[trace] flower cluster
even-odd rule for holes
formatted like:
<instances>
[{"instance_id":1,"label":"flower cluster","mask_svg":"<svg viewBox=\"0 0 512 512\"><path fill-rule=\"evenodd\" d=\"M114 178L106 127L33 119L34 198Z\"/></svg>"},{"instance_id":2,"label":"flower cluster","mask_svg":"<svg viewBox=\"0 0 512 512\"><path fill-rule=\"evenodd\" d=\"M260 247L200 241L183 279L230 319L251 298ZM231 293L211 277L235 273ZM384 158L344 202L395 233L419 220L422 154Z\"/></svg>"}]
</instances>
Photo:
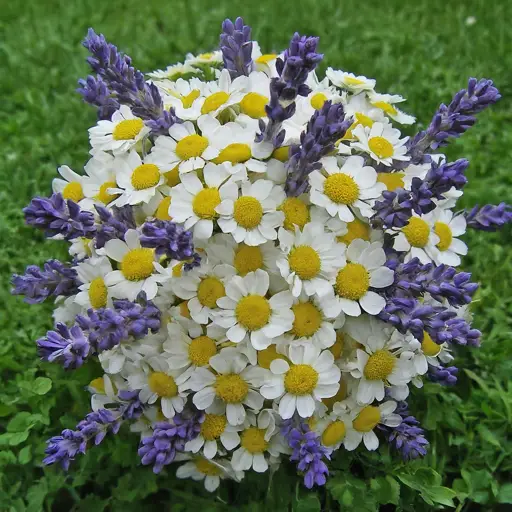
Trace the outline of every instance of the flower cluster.
<instances>
[{"instance_id":1,"label":"flower cluster","mask_svg":"<svg viewBox=\"0 0 512 512\"><path fill-rule=\"evenodd\" d=\"M23 295L28 303L55 300L55 328L37 341L42 359L72 370L94 359L103 370L90 384L92 411L75 429L49 439L45 464L61 463L65 467L93 441L96 445L126 423L141 436L140 461L158 473L176 462L178 477L198 479L212 492L225 477L239 481L246 471L266 472L287 459L296 465L307 487L324 484L329 474L329 461L338 450L375 449L387 442L406 460L425 455L429 446L418 420L408 413L409 390L428 380L444 385L456 384L458 370L452 363L459 346L479 346L480 332L470 326L469 307L477 287L468 273L456 270L468 248L461 239L467 228L492 231L512 221L511 208L503 203L461 212L453 211L466 183L467 160L449 161L435 150L473 125L477 114L500 97L490 81L472 79L447 107L442 104L428 129L410 140L396 127L416 121L397 107L403 97L377 92L375 80L330 68L321 80L314 69L324 56L317 52L319 38L295 34L282 54L263 54L241 18L223 23L219 50L195 56L145 77L117 48L90 30L84 44L91 54L88 60L94 74L80 81L79 94L98 110L98 122L89 129L91 156L80 174L62 165L50 198L35 198L25 210L26 223L69 245L70 263L53 260L13 277L13 293Z\"/></svg>"}]
</instances>

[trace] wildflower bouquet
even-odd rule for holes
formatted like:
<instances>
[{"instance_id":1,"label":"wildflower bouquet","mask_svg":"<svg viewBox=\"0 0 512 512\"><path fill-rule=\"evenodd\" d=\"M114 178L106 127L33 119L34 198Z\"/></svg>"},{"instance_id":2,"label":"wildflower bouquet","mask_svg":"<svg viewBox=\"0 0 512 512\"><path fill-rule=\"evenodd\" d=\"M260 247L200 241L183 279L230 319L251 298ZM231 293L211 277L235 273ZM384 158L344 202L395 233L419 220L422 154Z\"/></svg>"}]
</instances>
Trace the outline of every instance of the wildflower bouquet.
<instances>
[{"instance_id":1,"label":"wildflower bouquet","mask_svg":"<svg viewBox=\"0 0 512 512\"><path fill-rule=\"evenodd\" d=\"M318 38L294 35L282 54L263 54L242 19L224 21L218 50L143 76L119 50L91 29L84 42L93 74L80 82L79 94L98 110L98 123L89 129L91 154L82 174L60 166L51 197L36 197L24 211L27 224L44 231L48 237L69 242L70 263L53 259L13 277L13 291L32 303L55 300L55 328L36 342L42 359L74 370L90 360L99 361L103 372L89 384L92 411L72 429L48 440L46 464L60 463L66 470L73 459L126 424L141 437L138 451L142 463L157 472L176 461L178 477L202 480L210 492L225 478L241 481L245 471L274 471L284 459L294 462L307 488L327 482L329 460L337 450L376 450L381 442L389 443L405 460L425 456L429 444L417 420L408 413L409 389L428 379L446 386L457 383L457 368L451 364L459 347L478 347L481 333L471 327L468 307L477 288L470 275L456 269L468 248L460 238L468 228L492 231L512 220L512 209L503 203L454 212L466 181L467 159L450 162L438 151L475 124L475 115L501 98L491 81L473 79L446 105L440 105L427 129L408 139L395 126L415 123L415 119L397 108L403 97L376 92L375 80L330 68L321 80L314 71L324 56L317 52Z\"/></svg>"}]
</instances>

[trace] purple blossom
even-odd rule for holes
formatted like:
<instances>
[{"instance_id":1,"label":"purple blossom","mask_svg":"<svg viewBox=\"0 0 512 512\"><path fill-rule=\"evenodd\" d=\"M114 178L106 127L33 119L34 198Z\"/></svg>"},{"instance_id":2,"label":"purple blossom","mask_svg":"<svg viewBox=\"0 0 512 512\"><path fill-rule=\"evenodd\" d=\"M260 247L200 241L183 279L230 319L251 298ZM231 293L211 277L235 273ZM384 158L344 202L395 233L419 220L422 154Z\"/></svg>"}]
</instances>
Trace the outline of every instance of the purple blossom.
<instances>
[{"instance_id":1,"label":"purple blossom","mask_svg":"<svg viewBox=\"0 0 512 512\"><path fill-rule=\"evenodd\" d=\"M146 121L146 125L152 130L153 134L158 135L167 135L171 126L184 122L175 115L175 110L172 106L168 111L163 109L161 116L154 120L152 119Z\"/></svg>"},{"instance_id":2,"label":"purple blossom","mask_svg":"<svg viewBox=\"0 0 512 512\"><path fill-rule=\"evenodd\" d=\"M451 386L456 384L457 380L458 368L454 366L449 367L445 367L441 365L437 366L429 365L427 376L431 381L438 383L445 386Z\"/></svg>"},{"instance_id":3,"label":"purple blossom","mask_svg":"<svg viewBox=\"0 0 512 512\"><path fill-rule=\"evenodd\" d=\"M65 369L75 369L81 366L90 353L91 347L89 341L79 326L75 326L68 328L64 323L58 323L55 330L48 331L45 337L37 340L37 345L42 360L50 362L58 362L62 364Z\"/></svg>"},{"instance_id":4,"label":"purple blossom","mask_svg":"<svg viewBox=\"0 0 512 512\"><path fill-rule=\"evenodd\" d=\"M332 451L321 444L320 438L315 432L311 431L307 423L291 419L284 421L281 428L281 432L292 451L290 460L297 463L297 470L304 474L304 484L309 490L315 485L325 485L327 477L329 473L328 468L323 459L329 459Z\"/></svg>"},{"instance_id":5,"label":"purple blossom","mask_svg":"<svg viewBox=\"0 0 512 512\"><path fill-rule=\"evenodd\" d=\"M401 188L394 191L382 191L383 201L376 201L373 209L376 212L371 221L375 227L390 228L401 228L406 226L412 214L413 204L411 193Z\"/></svg>"},{"instance_id":6,"label":"purple blossom","mask_svg":"<svg viewBox=\"0 0 512 512\"><path fill-rule=\"evenodd\" d=\"M285 186L285 190L288 196L298 196L306 191L308 184L308 176L314 170L321 168L320 159L334 150L334 143L345 135L352 122L352 118L346 119L343 107L340 103L334 104L330 101L326 101L321 108L314 113L308 122L306 130L301 133L300 144L291 146L287 166L288 175Z\"/></svg>"},{"instance_id":7,"label":"purple blossom","mask_svg":"<svg viewBox=\"0 0 512 512\"><path fill-rule=\"evenodd\" d=\"M154 425L153 434L149 437L143 438L139 447L138 453L141 458L142 465L153 465L153 472L158 473L167 465L174 461L177 452L183 452L187 442L196 438L199 434L202 421L204 421L204 414L196 411L185 411L176 415L168 422L159 422Z\"/></svg>"},{"instance_id":8,"label":"purple blossom","mask_svg":"<svg viewBox=\"0 0 512 512\"><path fill-rule=\"evenodd\" d=\"M75 90L82 96L84 101L94 106L98 107L98 119L103 120L107 119L110 120L114 112L120 108L120 104L101 77L100 76L96 77L90 75L85 79L80 79L78 82L80 87Z\"/></svg>"},{"instance_id":9,"label":"purple blossom","mask_svg":"<svg viewBox=\"0 0 512 512\"><path fill-rule=\"evenodd\" d=\"M25 217L26 224L33 226L44 231L47 237L51 237L57 235L61 235L67 240L72 240L78 237L93 238L95 233L94 216L91 212L81 210L78 204L69 199L65 201L60 193L54 194L49 198L37 197L33 198L29 206L23 209Z\"/></svg>"},{"instance_id":10,"label":"purple blossom","mask_svg":"<svg viewBox=\"0 0 512 512\"><path fill-rule=\"evenodd\" d=\"M70 296L77 293L80 282L77 277L76 270L63 263L58 260L53 259L45 262L42 270L37 265L31 265L27 267L24 275L13 274L12 283L14 287L12 291L12 295L25 295L24 301L30 304L41 303L49 297Z\"/></svg>"},{"instance_id":11,"label":"purple blossom","mask_svg":"<svg viewBox=\"0 0 512 512\"><path fill-rule=\"evenodd\" d=\"M231 77L235 78L239 76L248 76L254 68L252 57L251 27L244 24L243 18L237 17L234 24L229 18L222 23L222 32L220 36L220 48L222 52L223 60L225 69L229 70Z\"/></svg>"},{"instance_id":12,"label":"purple blossom","mask_svg":"<svg viewBox=\"0 0 512 512\"><path fill-rule=\"evenodd\" d=\"M192 261L184 265L185 270L189 270L199 264L200 256L194 252L194 247L192 239L192 233L175 223L170 221L156 220L144 224L142 228L142 234L140 238L140 242L143 247L155 248L157 256L165 256L171 259L183 261L192 259Z\"/></svg>"},{"instance_id":13,"label":"purple blossom","mask_svg":"<svg viewBox=\"0 0 512 512\"><path fill-rule=\"evenodd\" d=\"M96 248L102 248L105 246L106 242L112 239L117 239L124 240L124 235L128 229L135 229L136 225L133 213L133 208L128 205L119 208L114 206L112 209L112 214L108 209L98 205L95 206L101 222L98 227L95 238L96 238Z\"/></svg>"},{"instance_id":14,"label":"purple blossom","mask_svg":"<svg viewBox=\"0 0 512 512\"><path fill-rule=\"evenodd\" d=\"M503 202L496 206L489 204L479 208L478 204L469 212L464 212L467 222L467 226L474 229L491 232L496 230L502 227L506 224L512 222L512 206L511 206Z\"/></svg>"}]
</instances>

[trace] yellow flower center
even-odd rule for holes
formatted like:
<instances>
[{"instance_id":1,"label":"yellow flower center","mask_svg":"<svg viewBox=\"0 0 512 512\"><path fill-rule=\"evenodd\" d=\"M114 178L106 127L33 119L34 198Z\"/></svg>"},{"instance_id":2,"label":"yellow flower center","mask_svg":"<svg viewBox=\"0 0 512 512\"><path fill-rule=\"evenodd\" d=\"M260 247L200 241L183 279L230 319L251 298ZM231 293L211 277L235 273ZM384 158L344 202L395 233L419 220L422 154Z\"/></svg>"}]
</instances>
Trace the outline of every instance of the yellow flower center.
<instances>
[{"instance_id":1,"label":"yellow flower center","mask_svg":"<svg viewBox=\"0 0 512 512\"><path fill-rule=\"evenodd\" d=\"M311 337L317 332L321 325L322 321L322 315L319 309L311 302L300 302L292 306L292 310L295 316L292 328L290 332L297 337Z\"/></svg>"},{"instance_id":2,"label":"yellow flower center","mask_svg":"<svg viewBox=\"0 0 512 512\"><path fill-rule=\"evenodd\" d=\"M203 60L211 60L214 54L210 52L206 52L208 53L203 53L198 55L197 58Z\"/></svg>"},{"instance_id":3,"label":"yellow flower center","mask_svg":"<svg viewBox=\"0 0 512 512\"><path fill-rule=\"evenodd\" d=\"M209 143L207 138L197 134L193 134L183 137L177 144L175 150L177 156L182 160L187 160L192 158L201 156L205 149L208 147Z\"/></svg>"},{"instance_id":4,"label":"yellow flower center","mask_svg":"<svg viewBox=\"0 0 512 512\"><path fill-rule=\"evenodd\" d=\"M225 288L222 282L216 277L212 276L208 276L201 281L198 287L197 297L201 305L205 306L211 309L217 307L217 300L220 298L225 296Z\"/></svg>"},{"instance_id":5,"label":"yellow flower center","mask_svg":"<svg viewBox=\"0 0 512 512\"><path fill-rule=\"evenodd\" d=\"M359 188L353 178L343 173L336 173L338 174L329 175L324 182L324 193L330 200L337 204L351 205L359 198Z\"/></svg>"},{"instance_id":6,"label":"yellow flower center","mask_svg":"<svg viewBox=\"0 0 512 512\"><path fill-rule=\"evenodd\" d=\"M431 337L428 333L424 331L423 336L423 340L421 343L421 347L424 354L431 357L435 357L441 352L442 346L434 342Z\"/></svg>"},{"instance_id":7,"label":"yellow flower center","mask_svg":"<svg viewBox=\"0 0 512 512\"><path fill-rule=\"evenodd\" d=\"M253 229L258 226L263 216L263 209L260 202L256 198L249 196L244 196L236 200L234 206L234 211L233 215L237 224L247 229Z\"/></svg>"},{"instance_id":8,"label":"yellow flower center","mask_svg":"<svg viewBox=\"0 0 512 512\"><path fill-rule=\"evenodd\" d=\"M298 364L293 366L285 373L284 385L287 392L296 395L304 395L311 394L315 388L317 384L319 376L317 371L312 366L305 364Z\"/></svg>"},{"instance_id":9,"label":"yellow flower center","mask_svg":"<svg viewBox=\"0 0 512 512\"><path fill-rule=\"evenodd\" d=\"M78 182L71 182L66 185L62 191L62 196L65 200L69 199L77 203L85 197L83 192L82 185Z\"/></svg>"},{"instance_id":10,"label":"yellow flower center","mask_svg":"<svg viewBox=\"0 0 512 512\"><path fill-rule=\"evenodd\" d=\"M164 174L164 178L166 183L169 187L173 187L180 183L181 181L179 173L179 167L177 164L173 169L165 173Z\"/></svg>"},{"instance_id":11,"label":"yellow flower center","mask_svg":"<svg viewBox=\"0 0 512 512\"><path fill-rule=\"evenodd\" d=\"M321 268L321 261L319 255L312 247L305 245L300 245L293 248L290 252L288 259L291 271L296 273L302 280L309 280L317 276Z\"/></svg>"},{"instance_id":12,"label":"yellow flower center","mask_svg":"<svg viewBox=\"0 0 512 512\"><path fill-rule=\"evenodd\" d=\"M199 218L211 220L217 217L218 215L215 209L221 202L220 194L218 188L205 188L197 193L193 200L192 205L193 211Z\"/></svg>"},{"instance_id":13,"label":"yellow flower center","mask_svg":"<svg viewBox=\"0 0 512 512\"><path fill-rule=\"evenodd\" d=\"M448 224L439 221L435 223L434 228L435 233L437 234L440 240L436 246L440 251L444 251L448 250L452 242L453 237L451 229Z\"/></svg>"},{"instance_id":14,"label":"yellow flower center","mask_svg":"<svg viewBox=\"0 0 512 512\"><path fill-rule=\"evenodd\" d=\"M214 163L218 164L226 162L231 162L232 164L236 164L245 162L251 158L251 148L247 144L239 143L232 143L225 147L220 153L213 161Z\"/></svg>"},{"instance_id":15,"label":"yellow flower center","mask_svg":"<svg viewBox=\"0 0 512 512\"><path fill-rule=\"evenodd\" d=\"M139 281L148 278L153 272L154 268L153 264L154 260L154 253L152 249L146 248L137 248L129 251L124 257L121 263L121 271L126 279L130 281Z\"/></svg>"},{"instance_id":16,"label":"yellow flower center","mask_svg":"<svg viewBox=\"0 0 512 512\"><path fill-rule=\"evenodd\" d=\"M169 214L169 210L171 202L171 198L172 197L168 196L163 198L158 207L155 213L155 217L160 220L171 220L171 216Z\"/></svg>"},{"instance_id":17,"label":"yellow flower center","mask_svg":"<svg viewBox=\"0 0 512 512\"><path fill-rule=\"evenodd\" d=\"M249 387L246 381L241 378L239 374L226 374L224 375L218 375L214 384L216 395L222 400L227 403L240 403L245 399L249 391Z\"/></svg>"},{"instance_id":18,"label":"yellow flower center","mask_svg":"<svg viewBox=\"0 0 512 512\"><path fill-rule=\"evenodd\" d=\"M221 91L213 94L206 98L201 109L201 114L207 114L211 112L216 110L228 101L229 97L229 94L223 91Z\"/></svg>"},{"instance_id":19,"label":"yellow flower center","mask_svg":"<svg viewBox=\"0 0 512 512\"><path fill-rule=\"evenodd\" d=\"M182 276L183 268L185 262L181 261L183 262L180 262L173 267L172 273L172 277L180 277Z\"/></svg>"},{"instance_id":20,"label":"yellow flower center","mask_svg":"<svg viewBox=\"0 0 512 512\"><path fill-rule=\"evenodd\" d=\"M374 381L377 380L384 380L392 373L397 359L387 350L378 350L369 357L364 369L364 375L366 379Z\"/></svg>"},{"instance_id":21,"label":"yellow flower center","mask_svg":"<svg viewBox=\"0 0 512 512\"><path fill-rule=\"evenodd\" d=\"M356 431L361 432L371 432L380 421L381 417L379 408L374 406L367 406L361 410L356 418L353 422L353 426Z\"/></svg>"},{"instance_id":22,"label":"yellow flower center","mask_svg":"<svg viewBox=\"0 0 512 512\"><path fill-rule=\"evenodd\" d=\"M101 394L105 394L105 386L103 377L99 377L97 378L92 380L89 384L90 387L94 388L97 392Z\"/></svg>"},{"instance_id":23,"label":"yellow flower center","mask_svg":"<svg viewBox=\"0 0 512 512\"><path fill-rule=\"evenodd\" d=\"M143 190L157 185L160 179L160 173L159 169L156 165L152 164L142 164L134 169L131 178L131 183L135 190Z\"/></svg>"},{"instance_id":24,"label":"yellow flower center","mask_svg":"<svg viewBox=\"0 0 512 512\"><path fill-rule=\"evenodd\" d=\"M265 433L265 429L259 429L256 427L249 427L242 432L241 437L241 446L246 449L249 453L253 454L260 453L264 452L268 446L268 442L264 439Z\"/></svg>"},{"instance_id":25,"label":"yellow flower center","mask_svg":"<svg viewBox=\"0 0 512 512\"><path fill-rule=\"evenodd\" d=\"M372 127L374 123L374 121L368 116L360 112L355 113L356 124L361 125L365 127Z\"/></svg>"},{"instance_id":26,"label":"yellow flower center","mask_svg":"<svg viewBox=\"0 0 512 512\"><path fill-rule=\"evenodd\" d=\"M339 296L351 300L358 300L364 296L369 289L370 279L369 273L363 265L349 262L346 266L339 271L336 278L335 289Z\"/></svg>"},{"instance_id":27,"label":"yellow flower center","mask_svg":"<svg viewBox=\"0 0 512 512\"><path fill-rule=\"evenodd\" d=\"M217 353L217 348L214 340L207 336L201 336L192 340L189 346L188 353L189 358L192 363L196 366L206 366L209 362L210 358Z\"/></svg>"},{"instance_id":28,"label":"yellow flower center","mask_svg":"<svg viewBox=\"0 0 512 512\"><path fill-rule=\"evenodd\" d=\"M254 119L258 119L262 117L266 116L265 106L267 105L269 101L268 98L258 93L253 92L246 94L240 103L241 111L247 115Z\"/></svg>"},{"instance_id":29,"label":"yellow flower center","mask_svg":"<svg viewBox=\"0 0 512 512\"><path fill-rule=\"evenodd\" d=\"M149 387L151 391L161 397L168 398L176 396L178 393L178 387L173 377L162 372L154 372L149 375L148 381Z\"/></svg>"},{"instance_id":30,"label":"yellow flower center","mask_svg":"<svg viewBox=\"0 0 512 512\"><path fill-rule=\"evenodd\" d=\"M379 108L389 115L393 116L397 114L398 113L397 109L390 104L386 102L381 101L377 101L372 104L376 107Z\"/></svg>"},{"instance_id":31,"label":"yellow flower center","mask_svg":"<svg viewBox=\"0 0 512 512\"><path fill-rule=\"evenodd\" d=\"M107 297L108 295L106 286L103 277L97 277L91 281L88 292L89 298L92 308L96 309L105 307L107 303Z\"/></svg>"},{"instance_id":32,"label":"yellow flower center","mask_svg":"<svg viewBox=\"0 0 512 512\"><path fill-rule=\"evenodd\" d=\"M179 304L180 315L186 318L191 319L190 313L188 305L188 301L184 301Z\"/></svg>"},{"instance_id":33,"label":"yellow flower center","mask_svg":"<svg viewBox=\"0 0 512 512\"><path fill-rule=\"evenodd\" d=\"M210 414L206 414L203 422L201 425L201 434L206 441L210 441L218 439L224 432L227 422L226 416L222 415Z\"/></svg>"},{"instance_id":34,"label":"yellow flower center","mask_svg":"<svg viewBox=\"0 0 512 512\"><path fill-rule=\"evenodd\" d=\"M401 172L394 172L392 173L378 173L377 177L377 181L384 184L388 191L393 191L399 188L404 188L404 179L405 173Z\"/></svg>"},{"instance_id":35,"label":"yellow flower center","mask_svg":"<svg viewBox=\"0 0 512 512\"><path fill-rule=\"evenodd\" d=\"M352 86L355 86L364 84L365 82L356 78L348 76L347 75L344 79L345 84Z\"/></svg>"},{"instance_id":36,"label":"yellow flower center","mask_svg":"<svg viewBox=\"0 0 512 512\"><path fill-rule=\"evenodd\" d=\"M421 248L427 245L430 233L430 228L426 221L417 217L411 217L408 223L402 230L407 239L411 246Z\"/></svg>"},{"instance_id":37,"label":"yellow flower center","mask_svg":"<svg viewBox=\"0 0 512 512\"><path fill-rule=\"evenodd\" d=\"M377 136L369 139L368 144L371 151L379 158L388 158L392 157L394 153L394 149L392 144L386 139L383 137Z\"/></svg>"},{"instance_id":38,"label":"yellow flower center","mask_svg":"<svg viewBox=\"0 0 512 512\"><path fill-rule=\"evenodd\" d=\"M320 110L324 104L327 100L327 96L325 94L321 93L316 93L311 97L310 102L311 106L316 110Z\"/></svg>"},{"instance_id":39,"label":"yellow flower center","mask_svg":"<svg viewBox=\"0 0 512 512\"><path fill-rule=\"evenodd\" d=\"M366 241L370 241L370 229L369 225L365 223L358 219L354 219L353 221L349 222L346 226L348 230L346 234L341 236L337 237L337 242L345 243L348 247L353 240L357 239L361 239Z\"/></svg>"},{"instance_id":40,"label":"yellow flower center","mask_svg":"<svg viewBox=\"0 0 512 512\"><path fill-rule=\"evenodd\" d=\"M286 360L285 356L277 353L276 346L274 343L267 348L257 352L257 361L259 366L268 370L272 361L276 359L281 359Z\"/></svg>"},{"instance_id":41,"label":"yellow flower center","mask_svg":"<svg viewBox=\"0 0 512 512\"><path fill-rule=\"evenodd\" d=\"M195 463L196 469L201 473L207 476L217 476L221 475L222 471L220 468L208 460L200 458L202 459L196 459Z\"/></svg>"},{"instance_id":42,"label":"yellow flower center","mask_svg":"<svg viewBox=\"0 0 512 512\"><path fill-rule=\"evenodd\" d=\"M344 422L340 420L330 423L324 431L322 435L322 442L324 446L333 446L337 444L342 441L345 436L346 432L346 428Z\"/></svg>"},{"instance_id":43,"label":"yellow flower center","mask_svg":"<svg viewBox=\"0 0 512 512\"><path fill-rule=\"evenodd\" d=\"M322 399L323 404L330 410L332 410L332 408L335 403L343 401L347 397L348 393L347 384L343 379L340 379L339 384L339 388L336 394L332 397Z\"/></svg>"},{"instance_id":44,"label":"yellow flower center","mask_svg":"<svg viewBox=\"0 0 512 512\"><path fill-rule=\"evenodd\" d=\"M188 95L184 96L181 97L181 101L184 108L187 109L191 107L193 103L200 95L200 91L196 89L193 89Z\"/></svg>"},{"instance_id":45,"label":"yellow flower center","mask_svg":"<svg viewBox=\"0 0 512 512\"><path fill-rule=\"evenodd\" d=\"M240 299L236 307L235 312L238 322L249 331L256 331L267 325L271 315L271 309L267 299L258 295L249 295Z\"/></svg>"},{"instance_id":46,"label":"yellow flower center","mask_svg":"<svg viewBox=\"0 0 512 512\"><path fill-rule=\"evenodd\" d=\"M107 189L116 188L118 184L114 181L107 181L101 185L97 195L94 197L98 200L105 204L109 203L119 196L119 194L110 194Z\"/></svg>"},{"instance_id":47,"label":"yellow flower center","mask_svg":"<svg viewBox=\"0 0 512 512\"><path fill-rule=\"evenodd\" d=\"M310 221L310 213L307 205L300 199L296 197L289 197L278 208L278 210L283 212L285 216L284 224L283 225L285 229L293 231L296 224L301 229L303 229L304 225Z\"/></svg>"},{"instance_id":48,"label":"yellow flower center","mask_svg":"<svg viewBox=\"0 0 512 512\"><path fill-rule=\"evenodd\" d=\"M256 63L265 64L266 64L271 61L276 59L277 55L278 54L264 54L262 55L256 59Z\"/></svg>"},{"instance_id":49,"label":"yellow flower center","mask_svg":"<svg viewBox=\"0 0 512 512\"><path fill-rule=\"evenodd\" d=\"M330 347L329 346L329 350L333 355L335 360L340 358L344 348L344 337L343 333L337 331L336 336L336 340L334 344Z\"/></svg>"},{"instance_id":50,"label":"yellow flower center","mask_svg":"<svg viewBox=\"0 0 512 512\"><path fill-rule=\"evenodd\" d=\"M248 246L242 242L235 251L233 264L239 275L244 276L248 273L263 268L264 261L262 252L259 246Z\"/></svg>"},{"instance_id":51,"label":"yellow flower center","mask_svg":"<svg viewBox=\"0 0 512 512\"><path fill-rule=\"evenodd\" d=\"M275 149L272 154L271 157L282 162L286 162L289 158L289 151L290 147L288 146L282 146L280 147Z\"/></svg>"},{"instance_id":52,"label":"yellow flower center","mask_svg":"<svg viewBox=\"0 0 512 512\"><path fill-rule=\"evenodd\" d=\"M140 132L143 128L144 124L141 119L135 118L137 119L132 119L124 120L118 123L115 127L112 133L114 140L130 140L135 138Z\"/></svg>"}]
</instances>

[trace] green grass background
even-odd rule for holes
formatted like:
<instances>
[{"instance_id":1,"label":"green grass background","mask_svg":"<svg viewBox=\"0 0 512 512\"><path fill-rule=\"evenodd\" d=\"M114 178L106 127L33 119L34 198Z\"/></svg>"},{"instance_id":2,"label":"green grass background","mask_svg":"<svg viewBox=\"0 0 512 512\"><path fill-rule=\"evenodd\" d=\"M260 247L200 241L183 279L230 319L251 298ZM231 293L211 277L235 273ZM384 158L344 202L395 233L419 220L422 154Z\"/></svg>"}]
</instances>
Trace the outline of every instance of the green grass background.
<instances>
[{"instance_id":1,"label":"green grass background","mask_svg":"<svg viewBox=\"0 0 512 512\"><path fill-rule=\"evenodd\" d=\"M468 349L456 360L461 369L458 387L448 390L429 384L410 400L432 443L427 459L405 467L383 447L377 454L340 455L333 463L334 472L327 490L305 492L286 465L269 483L268 477L250 478L240 487L225 484L217 495L208 495L197 483L177 481L171 469L157 477L137 464L137 438L124 432L83 456L68 476L56 469L40 467L45 439L72 426L88 411L88 396L82 389L100 370L87 367L71 375L37 360L34 341L51 327L50 306L29 306L9 295L11 273L22 272L27 264L41 264L50 257L65 257L65 248L24 226L21 210L35 194L48 195L57 166L64 163L79 171L87 158L88 145L87 128L95 122L95 113L74 91L77 79L88 73L80 43L90 25L129 55L140 70L149 71L183 59L186 52L206 51L216 46L222 19L243 15L265 51L284 49L294 31L321 36L320 48L328 65L376 78L378 91L400 93L409 99L404 109L416 115L422 125L428 122L435 108L464 86L469 76L493 78L504 98L494 107L480 116L476 127L449 148L450 158L466 157L470 160L469 181L461 206L512 200L512 33L510 26L512 3L506 0L483 1L423 0L405 1L236 0L110 0L27 0L20 2L0 0L0 326L0 511L67 510L301 510L395 510L431 510L453 501L458 510L507 510L512 501L510 432L512 419L511 362L512 256L510 227L497 234L467 233L470 252L463 265L482 284L474 307L475 325L484 332L482 349ZM465 24L469 15L477 19L473 26Z\"/></svg>"}]
</instances>

